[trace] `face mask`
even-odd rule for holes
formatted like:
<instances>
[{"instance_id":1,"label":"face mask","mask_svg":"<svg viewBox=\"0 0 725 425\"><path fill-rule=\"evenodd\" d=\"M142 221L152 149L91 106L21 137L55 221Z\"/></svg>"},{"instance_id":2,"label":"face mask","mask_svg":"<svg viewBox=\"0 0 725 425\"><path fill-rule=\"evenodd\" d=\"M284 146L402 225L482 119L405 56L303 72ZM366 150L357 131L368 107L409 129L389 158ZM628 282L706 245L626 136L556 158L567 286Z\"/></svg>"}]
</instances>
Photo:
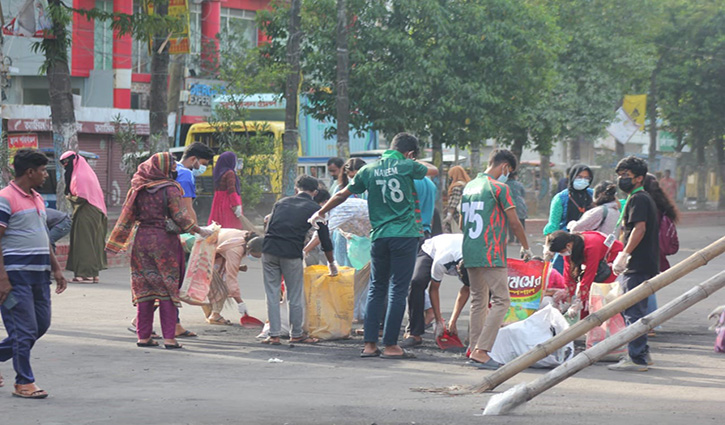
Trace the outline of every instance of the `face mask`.
<instances>
[{"instance_id":1,"label":"face mask","mask_svg":"<svg viewBox=\"0 0 725 425\"><path fill-rule=\"evenodd\" d=\"M508 172L504 174L503 173L499 176L497 180L501 182L502 183L506 183L508 179L510 172Z\"/></svg>"},{"instance_id":2,"label":"face mask","mask_svg":"<svg viewBox=\"0 0 725 425\"><path fill-rule=\"evenodd\" d=\"M249 260L253 261L254 262L259 261L259 258L255 257L250 254L247 255L247 256Z\"/></svg>"},{"instance_id":3,"label":"face mask","mask_svg":"<svg viewBox=\"0 0 725 425\"><path fill-rule=\"evenodd\" d=\"M569 251L565 251L558 254L562 255L560 256L566 257L571 255L571 252Z\"/></svg>"},{"instance_id":4,"label":"face mask","mask_svg":"<svg viewBox=\"0 0 725 425\"><path fill-rule=\"evenodd\" d=\"M582 190L586 189L589 185L590 183L588 179L582 178L576 178L573 183L573 188L576 190Z\"/></svg>"},{"instance_id":5,"label":"face mask","mask_svg":"<svg viewBox=\"0 0 725 425\"><path fill-rule=\"evenodd\" d=\"M170 173L170 177L174 180L176 180L178 176L178 172L177 171L173 171Z\"/></svg>"},{"instance_id":6,"label":"face mask","mask_svg":"<svg viewBox=\"0 0 725 425\"><path fill-rule=\"evenodd\" d=\"M206 172L207 166L200 164L199 168L197 169L192 169L192 174L195 176L200 176Z\"/></svg>"},{"instance_id":7,"label":"face mask","mask_svg":"<svg viewBox=\"0 0 725 425\"><path fill-rule=\"evenodd\" d=\"M625 177L619 177L618 182L618 186L620 189L626 193L630 193L634 187L633 179L629 177L623 178Z\"/></svg>"}]
</instances>

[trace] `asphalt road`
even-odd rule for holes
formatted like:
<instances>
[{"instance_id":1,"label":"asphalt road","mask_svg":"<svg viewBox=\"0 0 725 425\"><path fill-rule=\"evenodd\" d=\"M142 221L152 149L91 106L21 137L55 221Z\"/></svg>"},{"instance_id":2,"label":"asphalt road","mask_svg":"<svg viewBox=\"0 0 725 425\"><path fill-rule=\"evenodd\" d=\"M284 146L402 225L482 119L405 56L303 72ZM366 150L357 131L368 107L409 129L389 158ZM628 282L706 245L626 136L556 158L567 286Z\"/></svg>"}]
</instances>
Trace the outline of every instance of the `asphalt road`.
<instances>
[{"instance_id":1,"label":"asphalt road","mask_svg":"<svg viewBox=\"0 0 725 425\"><path fill-rule=\"evenodd\" d=\"M605 364L595 364L536 398L506 417L480 417L491 393L456 397L414 391L410 389L477 384L487 372L466 367L462 355L440 352L428 336L424 345L415 350L418 360L359 359L361 336L347 341L324 342L314 346L262 346L251 329L206 325L199 307L184 306L180 315L186 327L199 333L199 338L183 340L185 350L144 349L135 347L135 337L126 329L136 313L130 302L129 269L114 269L102 272L100 285L72 284L63 295L53 295L53 325L33 350L33 364L38 384L51 394L47 400L23 400L10 397L13 373L11 362L0 364L7 385L0 390L0 424L418 424L507 423L566 424L722 424L725 401L725 355L713 353L715 334L708 330L707 313L718 305L725 304L725 291L720 292L666 323L650 343L655 364L647 373L608 372ZM255 262L240 277L242 293L253 315L266 318L260 263ZM672 262L676 263L725 234L722 227L680 228L681 249ZM725 268L723 256L659 292L659 304L663 304ZM441 288L444 315L450 314L459 283L447 277ZM547 371L528 369L497 389L503 391L518 383L531 381ZM233 307L222 313L235 322L240 317ZM466 330L467 313L458 326ZM268 363L270 358L280 358L283 363Z\"/></svg>"}]
</instances>

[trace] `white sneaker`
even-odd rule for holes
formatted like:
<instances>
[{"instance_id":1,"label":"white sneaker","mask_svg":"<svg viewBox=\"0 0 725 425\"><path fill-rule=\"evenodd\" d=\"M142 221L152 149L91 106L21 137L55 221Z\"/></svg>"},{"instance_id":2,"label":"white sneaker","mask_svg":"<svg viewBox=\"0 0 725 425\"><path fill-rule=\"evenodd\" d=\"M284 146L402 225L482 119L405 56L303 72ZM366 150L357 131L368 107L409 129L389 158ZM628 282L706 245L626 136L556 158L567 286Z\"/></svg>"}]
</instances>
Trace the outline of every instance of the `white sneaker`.
<instances>
[{"instance_id":1,"label":"white sneaker","mask_svg":"<svg viewBox=\"0 0 725 425\"><path fill-rule=\"evenodd\" d=\"M635 363L627 356L619 361L619 362L613 365L609 365L608 368L609 370L618 371L630 371L645 372L649 370L647 364L642 365Z\"/></svg>"}]
</instances>

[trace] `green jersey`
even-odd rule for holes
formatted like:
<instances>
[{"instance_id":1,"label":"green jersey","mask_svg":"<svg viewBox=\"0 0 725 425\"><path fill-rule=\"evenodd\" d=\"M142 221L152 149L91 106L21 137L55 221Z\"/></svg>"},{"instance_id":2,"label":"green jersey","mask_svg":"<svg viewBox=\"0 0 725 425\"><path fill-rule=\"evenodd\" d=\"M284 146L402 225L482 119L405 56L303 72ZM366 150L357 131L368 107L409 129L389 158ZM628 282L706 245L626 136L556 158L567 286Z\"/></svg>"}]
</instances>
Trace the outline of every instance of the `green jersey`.
<instances>
[{"instance_id":1,"label":"green jersey","mask_svg":"<svg viewBox=\"0 0 725 425\"><path fill-rule=\"evenodd\" d=\"M484 173L480 173L476 178L468 183L464 188L461 202L463 242L463 260L466 268L479 267L506 267L507 221L505 211L511 208L515 208L507 185L496 180Z\"/></svg>"},{"instance_id":2,"label":"green jersey","mask_svg":"<svg viewBox=\"0 0 725 425\"><path fill-rule=\"evenodd\" d=\"M421 224L416 221L415 208L414 181L425 177L428 170L426 166L418 162L405 158L402 153L392 150L386 150L380 160L362 167L346 187L350 192L358 194L368 191L368 207L370 220L372 228L371 236L372 240L385 237L419 237L423 236Z\"/></svg>"}]
</instances>

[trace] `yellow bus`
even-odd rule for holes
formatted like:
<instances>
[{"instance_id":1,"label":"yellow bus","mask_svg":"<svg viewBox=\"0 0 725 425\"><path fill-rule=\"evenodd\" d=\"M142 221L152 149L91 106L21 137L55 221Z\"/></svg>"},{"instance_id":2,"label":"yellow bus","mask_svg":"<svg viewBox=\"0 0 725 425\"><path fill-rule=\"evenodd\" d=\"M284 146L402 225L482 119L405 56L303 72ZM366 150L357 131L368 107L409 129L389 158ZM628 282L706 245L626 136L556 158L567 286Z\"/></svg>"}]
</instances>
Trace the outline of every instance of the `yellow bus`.
<instances>
[{"instance_id":1,"label":"yellow bus","mask_svg":"<svg viewBox=\"0 0 725 425\"><path fill-rule=\"evenodd\" d=\"M197 141L206 144L215 151L215 162L218 157L222 134L229 131L238 134L251 137L258 135L265 135L274 139L274 152L268 160L264 161L265 166L250 170L246 179L252 179L253 184L259 185L262 189L263 193L259 206L263 208L270 207L279 198L282 192L282 161L283 145L282 141L285 127L284 122L278 121L237 121L229 123L215 123L211 124L207 122L194 124L190 127L185 140L185 147ZM213 183L212 174L213 166L209 166L204 174L197 178L197 190L199 196L213 196ZM298 155L301 155L301 146L298 140ZM247 158L237 158L243 162Z\"/></svg>"}]
</instances>

